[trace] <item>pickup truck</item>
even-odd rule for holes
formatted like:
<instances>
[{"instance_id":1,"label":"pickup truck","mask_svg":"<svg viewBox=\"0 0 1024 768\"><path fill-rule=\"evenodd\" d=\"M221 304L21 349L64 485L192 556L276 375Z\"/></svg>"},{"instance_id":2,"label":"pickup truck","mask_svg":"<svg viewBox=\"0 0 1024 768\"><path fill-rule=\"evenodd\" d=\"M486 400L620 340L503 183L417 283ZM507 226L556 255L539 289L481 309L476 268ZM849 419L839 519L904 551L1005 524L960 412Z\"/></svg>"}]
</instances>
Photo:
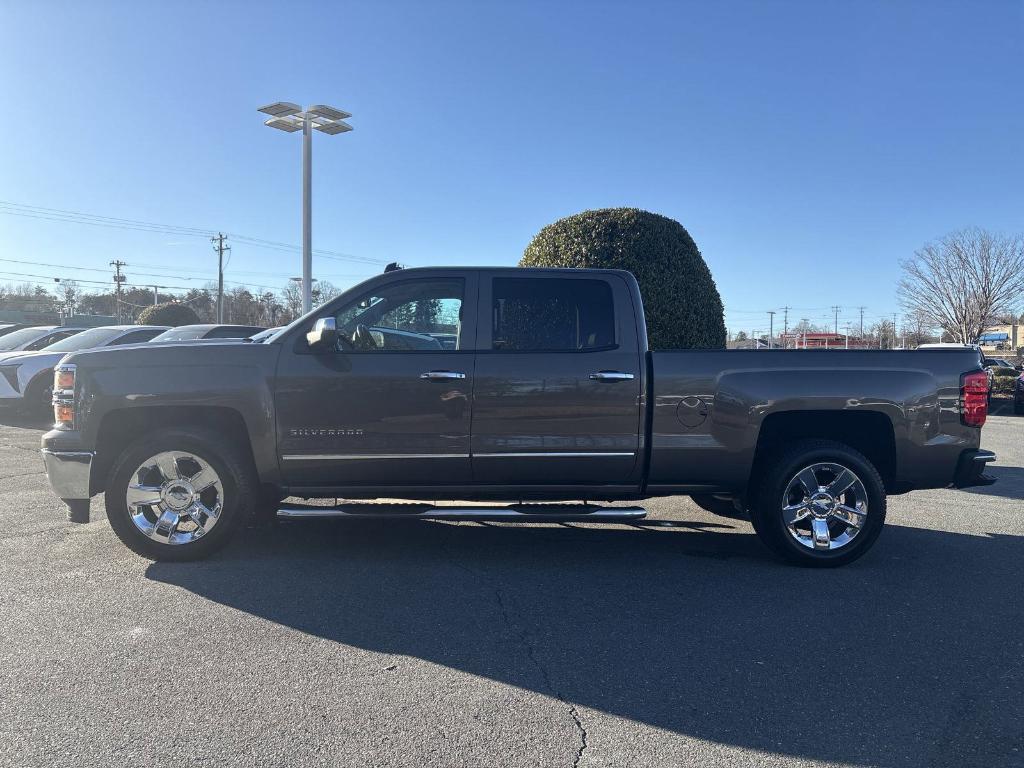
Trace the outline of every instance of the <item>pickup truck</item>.
<instances>
[{"instance_id":1,"label":"pickup truck","mask_svg":"<svg viewBox=\"0 0 1024 768\"><path fill-rule=\"evenodd\" d=\"M987 380L978 351L649 350L641 294L634 276L624 271L502 268L420 268L391 271L370 279L277 332L264 343L149 344L74 352L54 368L54 427L41 438L48 479L76 522L88 522L90 497L104 492L107 517L119 539L140 555L163 561L208 556L251 520L328 516L486 520L626 522L646 514L641 506L599 503L688 494L709 510L747 517L770 550L801 565L837 566L857 559L874 544L886 518L886 496L915 489L988 484L983 468L996 457L979 446L987 409ZM434 503L367 503L373 499L430 500Z\"/></svg>"}]
</instances>

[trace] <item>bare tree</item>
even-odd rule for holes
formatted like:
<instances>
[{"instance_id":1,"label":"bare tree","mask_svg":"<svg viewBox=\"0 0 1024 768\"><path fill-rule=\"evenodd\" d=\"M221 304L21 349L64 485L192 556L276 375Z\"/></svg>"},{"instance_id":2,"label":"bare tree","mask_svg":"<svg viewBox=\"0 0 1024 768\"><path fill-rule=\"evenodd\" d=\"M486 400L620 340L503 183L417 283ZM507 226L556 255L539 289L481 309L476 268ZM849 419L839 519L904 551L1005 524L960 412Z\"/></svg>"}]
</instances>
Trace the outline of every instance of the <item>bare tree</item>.
<instances>
[{"instance_id":1,"label":"bare tree","mask_svg":"<svg viewBox=\"0 0 1024 768\"><path fill-rule=\"evenodd\" d=\"M934 243L928 243L915 253L914 257L901 262L903 274L898 286L898 296L901 304L909 314L919 314L932 325L940 328L962 344L975 343L983 331L1000 315L1016 313L1024 296L1024 237L1019 235L1010 237L996 235L978 228L971 228L951 233Z\"/></svg>"},{"instance_id":2,"label":"bare tree","mask_svg":"<svg viewBox=\"0 0 1024 768\"><path fill-rule=\"evenodd\" d=\"M283 305L287 314L289 322L301 315L302 301L302 293L301 288L297 282L288 282L280 293Z\"/></svg>"},{"instance_id":3,"label":"bare tree","mask_svg":"<svg viewBox=\"0 0 1024 768\"><path fill-rule=\"evenodd\" d=\"M78 283L74 281L62 281L56 290L58 301L62 306L65 317L70 317L74 315L80 299L82 295L82 291Z\"/></svg>"}]
</instances>

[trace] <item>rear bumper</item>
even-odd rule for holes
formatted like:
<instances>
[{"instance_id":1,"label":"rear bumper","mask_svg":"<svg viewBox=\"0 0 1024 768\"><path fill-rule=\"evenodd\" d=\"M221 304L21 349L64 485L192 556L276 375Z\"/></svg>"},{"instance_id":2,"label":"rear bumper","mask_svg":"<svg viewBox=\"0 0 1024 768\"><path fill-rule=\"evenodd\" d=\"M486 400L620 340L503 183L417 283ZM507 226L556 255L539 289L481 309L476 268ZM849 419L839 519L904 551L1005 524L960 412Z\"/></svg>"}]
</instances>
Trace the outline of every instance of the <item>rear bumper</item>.
<instances>
[{"instance_id":1,"label":"rear bumper","mask_svg":"<svg viewBox=\"0 0 1024 768\"><path fill-rule=\"evenodd\" d=\"M983 474L986 464L995 460L996 456L993 452L981 449L964 451L961 455L956 468L953 485L957 488L963 488L990 485L996 482L996 478L989 475Z\"/></svg>"},{"instance_id":2,"label":"rear bumper","mask_svg":"<svg viewBox=\"0 0 1024 768\"><path fill-rule=\"evenodd\" d=\"M63 500L88 500L90 496L90 487L91 465L94 453L85 451L57 451L44 448L41 452L47 476L53 490Z\"/></svg>"}]
</instances>

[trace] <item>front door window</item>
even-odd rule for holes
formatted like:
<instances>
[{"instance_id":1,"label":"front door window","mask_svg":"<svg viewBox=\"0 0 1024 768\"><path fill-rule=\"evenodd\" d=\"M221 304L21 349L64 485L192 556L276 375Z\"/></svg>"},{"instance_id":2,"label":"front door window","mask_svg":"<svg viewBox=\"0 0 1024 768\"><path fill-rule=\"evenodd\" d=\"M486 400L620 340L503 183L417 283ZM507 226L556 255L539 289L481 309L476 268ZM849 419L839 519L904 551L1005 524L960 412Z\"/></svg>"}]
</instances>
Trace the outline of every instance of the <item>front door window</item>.
<instances>
[{"instance_id":1,"label":"front door window","mask_svg":"<svg viewBox=\"0 0 1024 768\"><path fill-rule=\"evenodd\" d=\"M462 332L462 306L465 282L461 279L426 279L394 283L363 296L336 313L339 351L399 352L418 351L454 351L463 349Z\"/></svg>"}]
</instances>

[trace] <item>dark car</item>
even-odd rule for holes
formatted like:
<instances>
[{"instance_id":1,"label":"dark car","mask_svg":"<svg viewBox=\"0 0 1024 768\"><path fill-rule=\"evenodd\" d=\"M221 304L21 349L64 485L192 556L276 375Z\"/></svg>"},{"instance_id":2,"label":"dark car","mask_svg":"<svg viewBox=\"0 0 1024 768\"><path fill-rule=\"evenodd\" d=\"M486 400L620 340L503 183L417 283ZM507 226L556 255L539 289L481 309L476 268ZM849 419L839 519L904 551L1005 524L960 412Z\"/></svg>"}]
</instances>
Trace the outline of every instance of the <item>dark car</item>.
<instances>
[{"instance_id":1,"label":"dark car","mask_svg":"<svg viewBox=\"0 0 1024 768\"><path fill-rule=\"evenodd\" d=\"M184 341L190 341L212 339L244 339L266 330L262 327L256 326L221 324L196 324L176 327L166 331L153 338L151 342Z\"/></svg>"},{"instance_id":2,"label":"dark car","mask_svg":"<svg viewBox=\"0 0 1024 768\"><path fill-rule=\"evenodd\" d=\"M1024 372L1017 379L1015 383L1014 394L1014 414L1019 415L1024 415Z\"/></svg>"},{"instance_id":3,"label":"dark car","mask_svg":"<svg viewBox=\"0 0 1024 768\"><path fill-rule=\"evenodd\" d=\"M41 438L49 481L76 523L89 520L89 497L104 492L108 521L125 545L147 558L189 560L215 551L253 515L280 518L355 517L526 522L631 522L647 513L640 507L595 504L685 494L712 511L748 515L762 541L781 557L810 566L838 566L868 552L885 524L887 496L919 489L990 484L982 469L996 456L980 447L989 387L979 350L968 348L909 351L844 350L650 350L638 282L625 271L504 268L439 268L389 271L355 287L261 343L170 343L72 353L56 367L55 427ZM336 502L340 499L458 500L457 505ZM511 502L503 507L465 503L464 499ZM334 504L299 504L295 499L334 499Z\"/></svg>"},{"instance_id":4,"label":"dark car","mask_svg":"<svg viewBox=\"0 0 1024 768\"><path fill-rule=\"evenodd\" d=\"M985 357L984 362L984 367L988 369L997 369L1020 370L1020 366L1016 365L1010 361L1004 358Z\"/></svg>"},{"instance_id":5,"label":"dark car","mask_svg":"<svg viewBox=\"0 0 1024 768\"><path fill-rule=\"evenodd\" d=\"M8 324L0 324L0 336L3 336L13 332L24 328L31 327L31 324L21 323L10 323Z\"/></svg>"}]
</instances>

